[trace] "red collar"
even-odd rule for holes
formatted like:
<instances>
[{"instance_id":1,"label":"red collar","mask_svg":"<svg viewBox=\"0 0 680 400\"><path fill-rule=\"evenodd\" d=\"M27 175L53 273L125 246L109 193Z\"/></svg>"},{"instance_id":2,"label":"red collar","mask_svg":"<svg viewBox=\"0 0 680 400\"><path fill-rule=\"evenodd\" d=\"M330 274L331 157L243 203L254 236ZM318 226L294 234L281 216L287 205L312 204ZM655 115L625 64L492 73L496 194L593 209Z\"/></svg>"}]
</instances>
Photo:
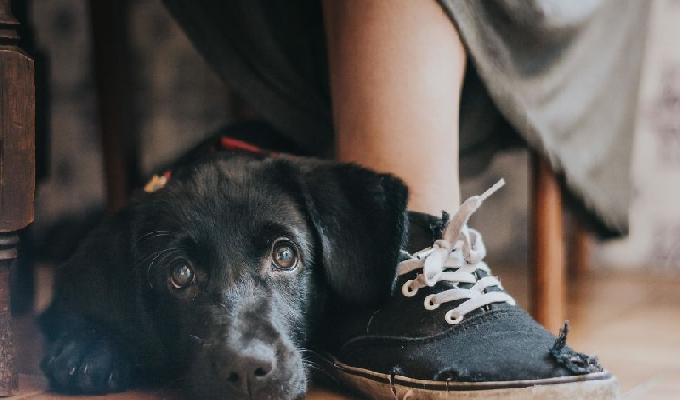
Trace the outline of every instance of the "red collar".
<instances>
[{"instance_id":1,"label":"red collar","mask_svg":"<svg viewBox=\"0 0 680 400\"><path fill-rule=\"evenodd\" d=\"M259 147L243 140L227 136L223 136L219 138L218 149L219 150L242 151L251 153L267 155L272 153L267 151L266 151Z\"/></svg>"}]
</instances>

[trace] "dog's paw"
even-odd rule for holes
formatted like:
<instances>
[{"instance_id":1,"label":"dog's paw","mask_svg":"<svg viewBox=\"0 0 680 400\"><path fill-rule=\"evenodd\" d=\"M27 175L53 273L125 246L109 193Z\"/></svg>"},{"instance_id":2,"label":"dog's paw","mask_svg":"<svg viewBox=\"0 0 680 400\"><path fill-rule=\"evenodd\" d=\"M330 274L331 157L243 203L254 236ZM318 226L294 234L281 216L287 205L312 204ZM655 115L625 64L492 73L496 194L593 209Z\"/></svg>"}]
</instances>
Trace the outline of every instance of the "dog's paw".
<instances>
[{"instance_id":1,"label":"dog's paw","mask_svg":"<svg viewBox=\"0 0 680 400\"><path fill-rule=\"evenodd\" d=\"M73 336L67 335L51 344L46 355L41 364L42 369L49 381L52 389L62 392L77 394L99 394L122 391L129 386L131 373L130 362L116 348L109 339L85 335Z\"/></svg>"}]
</instances>

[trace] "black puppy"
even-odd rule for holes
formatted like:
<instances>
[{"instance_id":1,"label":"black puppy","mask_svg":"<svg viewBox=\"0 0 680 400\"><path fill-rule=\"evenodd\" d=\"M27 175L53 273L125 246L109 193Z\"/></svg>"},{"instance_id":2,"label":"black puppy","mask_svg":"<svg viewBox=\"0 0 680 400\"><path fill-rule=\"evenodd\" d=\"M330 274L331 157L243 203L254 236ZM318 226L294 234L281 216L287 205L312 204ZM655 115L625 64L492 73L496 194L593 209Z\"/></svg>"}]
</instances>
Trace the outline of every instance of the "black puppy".
<instances>
[{"instance_id":1,"label":"black puppy","mask_svg":"<svg viewBox=\"0 0 680 400\"><path fill-rule=\"evenodd\" d=\"M131 384L162 379L179 379L196 399L291 399L304 396L307 384L304 350L309 346L326 301L353 303L374 303L389 292L405 227L406 188L397 178L350 165L298 158L270 158L231 152L215 155L174 171L171 181L158 192L145 194L90 234L71 259L59 268L54 302L42 317L42 325L50 343L42 367L54 389L72 393L99 393L123 390Z\"/></svg>"}]
</instances>

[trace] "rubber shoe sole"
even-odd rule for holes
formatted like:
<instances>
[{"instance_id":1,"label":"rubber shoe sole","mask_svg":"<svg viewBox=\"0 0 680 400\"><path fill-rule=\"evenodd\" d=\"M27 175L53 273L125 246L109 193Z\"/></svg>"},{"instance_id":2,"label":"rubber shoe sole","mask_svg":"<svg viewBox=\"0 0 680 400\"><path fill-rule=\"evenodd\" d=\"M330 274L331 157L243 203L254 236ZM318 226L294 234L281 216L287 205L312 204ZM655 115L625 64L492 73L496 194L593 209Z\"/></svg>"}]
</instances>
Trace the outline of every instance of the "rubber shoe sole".
<instances>
[{"instance_id":1,"label":"rubber shoe sole","mask_svg":"<svg viewBox=\"0 0 680 400\"><path fill-rule=\"evenodd\" d=\"M532 400L614 400L619 399L619 389L617 379L607 372L602 372L583 375L535 380L488 382L453 382L420 380L397 375L388 375L360 368L348 366L327 355L315 354L315 362L322 367L328 378L342 386L371 399L382 400Z\"/></svg>"}]
</instances>

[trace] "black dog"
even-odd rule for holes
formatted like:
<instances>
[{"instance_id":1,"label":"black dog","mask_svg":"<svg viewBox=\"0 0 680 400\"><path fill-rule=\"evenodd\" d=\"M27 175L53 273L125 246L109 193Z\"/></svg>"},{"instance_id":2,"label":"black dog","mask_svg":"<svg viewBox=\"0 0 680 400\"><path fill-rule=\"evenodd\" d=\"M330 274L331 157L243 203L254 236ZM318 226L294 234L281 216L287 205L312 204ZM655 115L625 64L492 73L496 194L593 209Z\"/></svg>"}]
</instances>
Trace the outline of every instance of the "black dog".
<instances>
[{"instance_id":1,"label":"black dog","mask_svg":"<svg viewBox=\"0 0 680 400\"><path fill-rule=\"evenodd\" d=\"M177 378L195 399L292 399L304 396L307 384L304 351L311 343L326 302L374 303L389 292L405 227L406 188L397 178L351 165L299 158L273 158L229 152L217 154L174 171L172 179L162 190L142 196L91 233L70 260L59 268L54 302L41 319L50 344L42 366L54 390L73 393L99 393L122 390L134 383Z\"/></svg>"}]
</instances>

